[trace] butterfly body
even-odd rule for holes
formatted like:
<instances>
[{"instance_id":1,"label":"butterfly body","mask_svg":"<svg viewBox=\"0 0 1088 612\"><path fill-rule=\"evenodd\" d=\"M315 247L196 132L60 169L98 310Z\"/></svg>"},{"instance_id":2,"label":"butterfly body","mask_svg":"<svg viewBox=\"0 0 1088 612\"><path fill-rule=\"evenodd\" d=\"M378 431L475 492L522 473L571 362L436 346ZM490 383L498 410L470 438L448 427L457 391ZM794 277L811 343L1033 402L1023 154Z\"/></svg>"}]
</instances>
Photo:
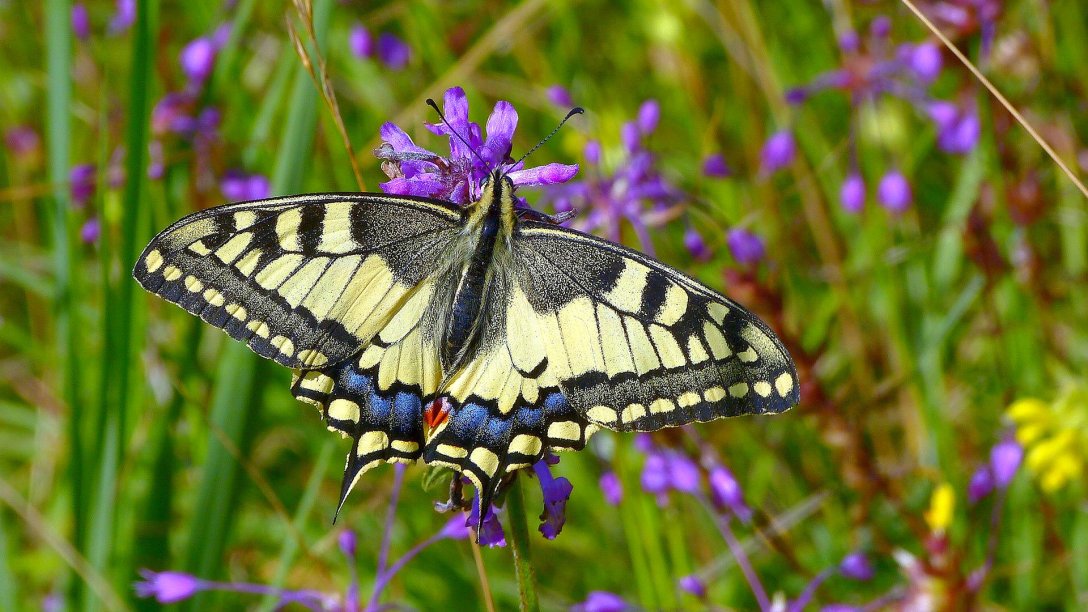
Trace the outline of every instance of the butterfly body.
<instances>
[{"instance_id":1,"label":"butterfly body","mask_svg":"<svg viewBox=\"0 0 1088 612\"><path fill-rule=\"evenodd\" d=\"M296 370L292 394L318 407L330 428L352 439L341 494L341 505L361 474L382 462L424 462L456 469L471 480L486 505L503 475L536 463L547 450L581 449L599 427L638 432L741 414L782 412L798 402L796 370L785 348L765 324L742 307L692 279L635 251L516 212L511 181L496 171L483 185L481 199L464 207L430 199L376 194L329 194L244 202L195 213L164 230L147 246L133 273L145 288L214 324L258 353Z\"/></svg>"}]
</instances>

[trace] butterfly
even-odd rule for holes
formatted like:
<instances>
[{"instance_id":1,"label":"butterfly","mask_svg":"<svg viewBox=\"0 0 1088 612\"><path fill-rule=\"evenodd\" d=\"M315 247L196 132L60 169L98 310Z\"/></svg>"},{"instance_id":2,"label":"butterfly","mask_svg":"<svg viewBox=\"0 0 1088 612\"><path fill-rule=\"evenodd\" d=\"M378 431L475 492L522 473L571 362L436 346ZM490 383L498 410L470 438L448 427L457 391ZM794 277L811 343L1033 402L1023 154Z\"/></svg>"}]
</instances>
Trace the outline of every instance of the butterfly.
<instances>
[{"instance_id":1,"label":"butterfly","mask_svg":"<svg viewBox=\"0 0 1088 612\"><path fill-rule=\"evenodd\" d=\"M429 198L368 193L300 195L237 203L196 212L167 227L150 242L135 265L134 276L144 288L202 318L265 357L294 370L291 394L319 409L329 429L351 438L337 511L364 472L384 462L424 462L458 471L472 483L485 509L506 475L535 464L547 451L580 450L598 429L645 432L735 415L784 412L800 400L795 364L771 328L743 307L688 276L638 252L558 224L515 206L514 182L497 169L483 181L479 199L465 207Z\"/></svg>"}]
</instances>

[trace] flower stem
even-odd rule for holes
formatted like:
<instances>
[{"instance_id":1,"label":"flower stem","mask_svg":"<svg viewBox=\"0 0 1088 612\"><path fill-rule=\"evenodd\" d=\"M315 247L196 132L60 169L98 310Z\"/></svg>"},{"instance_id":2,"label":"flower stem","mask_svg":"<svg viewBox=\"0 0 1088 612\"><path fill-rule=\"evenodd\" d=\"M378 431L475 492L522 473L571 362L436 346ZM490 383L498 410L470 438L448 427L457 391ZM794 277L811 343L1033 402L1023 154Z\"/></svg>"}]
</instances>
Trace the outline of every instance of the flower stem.
<instances>
[{"instance_id":1,"label":"flower stem","mask_svg":"<svg viewBox=\"0 0 1088 612\"><path fill-rule=\"evenodd\" d=\"M531 562L530 547L522 480L518 478L512 485L507 497L509 508L508 514L510 521L510 542L513 555L520 600L520 608L522 612L539 612L539 604L536 591L535 572Z\"/></svg>"},{"instance_id":2,"label":"flower stem","mask_svg":"<svg viewBox=\"0 0 1088 612\"><path fill-rule=\"evenodd\" d=\"M736 538L731 529L728 518L716 515L716 520L722 535L730 549L738 566L741 570L755 597L761 610L770 610L770 602L762 585L749 560L744 548Z\"/></svg>"}]
</instances>

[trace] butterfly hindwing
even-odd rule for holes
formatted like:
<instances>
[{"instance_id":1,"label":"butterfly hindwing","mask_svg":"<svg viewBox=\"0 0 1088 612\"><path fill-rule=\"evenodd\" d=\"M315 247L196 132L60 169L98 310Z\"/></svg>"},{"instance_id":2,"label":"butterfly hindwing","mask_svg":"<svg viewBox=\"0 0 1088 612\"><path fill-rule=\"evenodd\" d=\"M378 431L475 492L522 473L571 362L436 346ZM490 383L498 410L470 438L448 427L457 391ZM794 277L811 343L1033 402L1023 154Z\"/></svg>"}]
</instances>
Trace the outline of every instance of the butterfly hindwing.
<instances>
[{"instance_id":1,"label":"butterfly hindwing","mask_svg":"<svg viewBox=\"0 0 1088 612\"><path fill-rule=\"evenodd\" d=\"M189 215L166 229L149 244L135 266L134 275L145 288L199 316L250 346L257 353L292 368L316 368L348 359L372 338L410 298L423 277L436 271L461 221L455 206L423 199L354 194L324 194L263 200L219 207Z\"/></svg>"},{"instance_id":2,"label":"butterfly hindwing","mask_svg":"<svg viewBox=\"0 0 1088 612\"><path fill-rule=\"evenodd\" d=\"M524 296L535 317L549 364L566 398L592 423L623 431L652 431L663 427L750 413L777 413L792 407L799 399L795 367L784 346L762 321L734 302L686 276L636 252L564 227L527 222L519 229L514 241L517 273Z\"/></svg>"}]
</instances>

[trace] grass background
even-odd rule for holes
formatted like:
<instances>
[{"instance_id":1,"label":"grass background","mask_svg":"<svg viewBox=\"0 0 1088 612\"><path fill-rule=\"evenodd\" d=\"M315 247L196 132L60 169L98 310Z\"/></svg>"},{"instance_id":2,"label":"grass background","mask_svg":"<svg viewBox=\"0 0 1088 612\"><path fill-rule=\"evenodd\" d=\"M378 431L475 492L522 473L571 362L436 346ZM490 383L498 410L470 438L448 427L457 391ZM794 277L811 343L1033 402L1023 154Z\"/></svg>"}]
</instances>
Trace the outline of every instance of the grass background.
<instances>
[{"instance_id":1,"label":"grass background","mask_svg":"<svg viewBox=\"0 0 1088 612\"><path fill-rule=\"evenodd\" d=\"M914 584L891 557L900 548L939 567L943 590L967 602L960 579L984 561L991 506L966 504L966 483L1007 429L1002 410L1018 396L1052 397L1060 380L1083 375L1088 357L1088 220L1085 200L1035 143L949 55L935 92L977 105L983 127L979 147L964 157L940 153L932 126L907 103L888 99L854 108L842 93L824 93L798 109L785 104L782 92L840 64L836 32L865 29L877 14L892 17L891 44L924 40L928 31L898 2L562 2L347 3L315 0L314 28L368 189L383 180L372 151L381 122L393 120L437 151L442 145L420 127L432 115L422 102L456 84L466 88L477 123L497 98L511 101L521 112L515 151L525 151L565 112L547 102L545 87L561 83L588 112L535 155L536 162L579 162L590 137L605 144L605 165L618 159L620 126L650 97L661 102L661 125L650 141L666 176L693 195L687 217L708 241L713 257L697 262L682 247L682 219L654 231L659 258L760 309L804 355L819 395L781 418L725 421L698 428L736 473L760 519L741 533L769 590L796 598L811 578L858 547L870 551L878 574L867 584L832 578L818 592L816 601L861 604ZM0 183L0 610L39 607L48 596L64 597L74 609L155 608L132 597L137 568L186 570L202 577L337 591L349 580L335 537L343 526L359 531L364 593L373 577L392 471L386 466L366 475L335 528L330 526L346 446L288 393L289 374L180 311L138 291L127 270L152 234L183 214L224 201L214 181L229 167L268 175L275 194L356 189L350 163L334 122L288 38L289 3L139 3L136 22L122 34L106 33L113 2L89 2L92 37L74 38L67 0L0 3L0 125L32 125L43 145L29 158L6 151ZM680 576L700 571L719 605L749 609L756 603L708 515L691 499L676 498L665 508L637 490L642 458L626 435L600 434L599 452L566 456L558 469L575 486L566 527L557 541L533 540L542 606L561 609L602 588L650 610L701 606L674 586ZM1088 14L1078 0L1005 1L984 71L1074 168L1088 156L1083 148ZM1082 479L1051 496L1022 474L1009 490L991 578L977 600L1010 607L1083 607L1088 590L1088 528ZM220 137L208 156L168 141L163 178L147 180L152 104L183 86L178 51L228 20L234 25L200 100L222 111ZM386 600L422 609L483 600L471 546L463 540L430 547L391 584ZM912 181L915 205L896 217L870 202L860 216L840 210L837 189L849 170L849 134L857 137L860 168L871 185L894 164ZM413 467L392 532L393 556L434 533L443 522ZM403 36L414 52L408 69L396 72L349 54L348 31L355 22ZM951 482L958 498L944 558L928 549L923 515L936 485ZM768 134L790 127L799 142L799 158L787 172L761 177L758 152ZM755 272L738 267L724 246L724 229L740 225L766 238L769 255ZM501 610L517 605L508 549L482 551L492 597ZM68 183L72 165L97 163L100 187L87 207L73 208ZM606 504L595 482L607 462L621 476L628 494L619 508ZM698 171L705 154L723 152L737 174L726 181L707 180ZM217 595L190 606L271 606L251 597ZM102 218L102 236L94 245L80 242L77 230L90 215ZM108 187L106 169L119 147L127 180ZM979 36L967 35L956 42L978 62ZM1034 208L1030 224L1017 217L1026 197Z\"/></svg>"}]
</instances>

